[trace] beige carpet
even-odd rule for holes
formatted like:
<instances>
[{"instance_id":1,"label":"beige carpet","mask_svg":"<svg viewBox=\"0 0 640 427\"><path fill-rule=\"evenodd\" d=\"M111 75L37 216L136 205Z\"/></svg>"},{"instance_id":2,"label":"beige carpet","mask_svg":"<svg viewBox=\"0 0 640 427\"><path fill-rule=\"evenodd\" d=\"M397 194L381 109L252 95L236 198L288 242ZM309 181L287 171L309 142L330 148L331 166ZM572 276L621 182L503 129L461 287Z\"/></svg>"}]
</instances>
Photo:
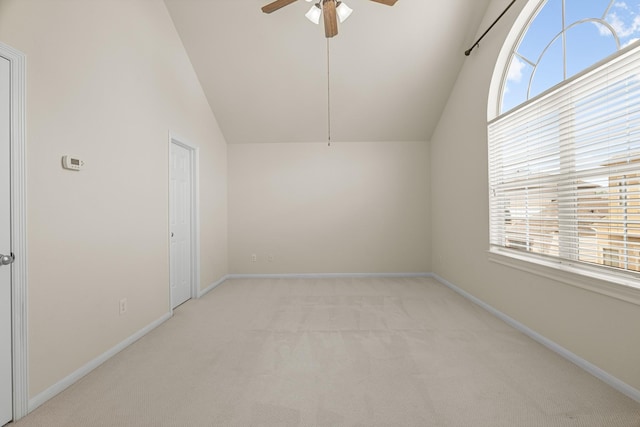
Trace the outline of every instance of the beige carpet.
<instances>
[{"instance_id":1,"label":"beige carpet","mask_svg":"<svg viewBox=\"0 0 640 427\"><path fill-rule=\"evenodd\" d=\"M176 310L173 318L19 422L15 427L48 426L407 426L450 427L551 426L640 427L640 405L525 336L433 280L432 279L343 279L229 280L199 300L190 301Z\"/></svg>"}]
</instances>

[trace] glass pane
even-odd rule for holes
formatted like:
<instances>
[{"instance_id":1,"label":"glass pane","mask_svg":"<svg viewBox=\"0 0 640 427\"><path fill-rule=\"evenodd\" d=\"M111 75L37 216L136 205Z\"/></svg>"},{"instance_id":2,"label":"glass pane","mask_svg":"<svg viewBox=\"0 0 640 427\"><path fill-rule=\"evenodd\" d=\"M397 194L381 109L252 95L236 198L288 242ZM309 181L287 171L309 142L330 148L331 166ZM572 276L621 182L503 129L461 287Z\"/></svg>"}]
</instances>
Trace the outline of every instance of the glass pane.
<instances>
[{"instance_id":1,"label":"glass pane","mask_svg":"<svg viewBox=\"0 0 640 427\"><path fill-rule=\"evenodd\" d=\"M567 77L574 75L617 51L616 43L608 28L591 21L580 24L570 29L566 33L567 63Z\"/></svg>"},{"instance_id":2,"label":"glass pane","mask_svg":"<svg viewBox=\"0 0 640 427\"><path fill-rule=\"evenodd\" d=\"M640 38L640 10L640 0L628 0L624 1L616 1L611 8L605 20L609 22L616 32L622 47L626 46Z\"/></svg>"},{"instance_id":3,"label":"glass pane","mask_svg":"<svg viewBox=\"0 0 640 427\"><path fill-rule=\"evenodd\" d=\"M531 23L517 49L516 50L519 54L528 59L536 64L544 49L553 38L562 31L562 4L561 0L549 0L543 7Z\"/></svg>"},{"instance_id":4,"label":"glass pane","mask_svg":"<svg viewBox=\"0 0 640 427\"><path fill-rule=\"evenodd\" d=\"M501 112L505 112L527 100L528 86L533 68L531 65L514 55L509 69L503 94Z\"/></svg>"},{"instance_id":5,"label":"glass pane","mask_svg":"<svg viewBox=\"0 0 640 427\"><path fill-rule=\"evenodd\" d=\"M559 37L545 52L535 71L532 82L530 93L531 98L543 92L547 89L563 81L564 80L563 63L563 56L562 41Z\"/></svg>"},{"instance_id":6,"label":"glass pane","mask_svg":"<svg viewBox=\"0 0 640 427\"><path fill-rule=\"evenodd\" d=\"M591 0L587 1L583 0L565 0L565 25L567 27L574 23L584 19L593 18L603 18L603 17L611 0Z\"/></svg>"}]
</instances>

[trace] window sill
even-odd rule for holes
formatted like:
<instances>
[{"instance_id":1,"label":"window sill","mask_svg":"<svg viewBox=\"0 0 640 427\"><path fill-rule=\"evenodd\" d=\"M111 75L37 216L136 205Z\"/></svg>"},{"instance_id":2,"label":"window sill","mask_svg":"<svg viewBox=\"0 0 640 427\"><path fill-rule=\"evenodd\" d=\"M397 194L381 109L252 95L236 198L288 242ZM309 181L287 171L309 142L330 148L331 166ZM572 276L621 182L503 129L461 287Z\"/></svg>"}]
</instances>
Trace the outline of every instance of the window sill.
<instances>
[{"instance_id":1,"label":"window sill","mask_svg":"<svg viewBox=\"0 0 640 427\"><path fill-rule=\"evenodd\" d=\"M570 265L537 258L505 249L492 247L489 251L489 261L547 278L556 281L631 303L640 306L640 279L620 274L602 272L586 267Z\"/></svg>"}]
</instances>

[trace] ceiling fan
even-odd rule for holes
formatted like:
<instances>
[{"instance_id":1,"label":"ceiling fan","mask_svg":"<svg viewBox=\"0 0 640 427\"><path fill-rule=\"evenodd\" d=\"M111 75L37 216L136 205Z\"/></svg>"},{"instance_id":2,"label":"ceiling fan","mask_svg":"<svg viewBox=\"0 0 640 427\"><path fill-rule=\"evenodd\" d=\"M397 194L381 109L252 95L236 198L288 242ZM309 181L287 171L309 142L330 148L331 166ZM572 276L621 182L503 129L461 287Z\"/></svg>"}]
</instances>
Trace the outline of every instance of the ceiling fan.
<instances>
[{"instance_id":1,"label":"ceiling fan","mask_svg":"<svg viewBox=\"0 0 640 427\"><path fill-rule=\"evenodd\" d=\"M325 37L330 38L338 35L338 19L342 22L352 11L339 0L317 0L318 1L312 8L306 16L315 23L319 23L320 16L323 15L325 30ZM297 1L298 0L276 0L262 7L263 12L269 14ZM398 0L370 0L384 5L393 6ZM343 16L341 9L347 10ZM313 0L305 0L310 3Z\"/></svg>"}]
</instances>

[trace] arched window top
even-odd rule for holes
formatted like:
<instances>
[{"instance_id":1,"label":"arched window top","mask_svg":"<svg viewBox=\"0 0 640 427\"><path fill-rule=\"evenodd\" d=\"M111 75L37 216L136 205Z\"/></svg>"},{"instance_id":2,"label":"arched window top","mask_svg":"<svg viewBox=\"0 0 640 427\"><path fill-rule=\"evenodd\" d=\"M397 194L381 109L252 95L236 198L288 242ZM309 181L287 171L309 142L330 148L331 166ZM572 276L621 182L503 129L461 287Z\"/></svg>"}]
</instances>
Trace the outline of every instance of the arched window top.
<instances>
[{"instance_id":1,"label":"arched window top","mask_svg":"<svg viewBox=\"0 0 640 427\"><path fill-rule=\"evenodd\" d=\"M541 2L533 16L515 44L507 63L507 67L502 80L500 100L500 114L506 112L595 64L640 39L640 0L546 0Z\"/></svg>"}]
</instances>

